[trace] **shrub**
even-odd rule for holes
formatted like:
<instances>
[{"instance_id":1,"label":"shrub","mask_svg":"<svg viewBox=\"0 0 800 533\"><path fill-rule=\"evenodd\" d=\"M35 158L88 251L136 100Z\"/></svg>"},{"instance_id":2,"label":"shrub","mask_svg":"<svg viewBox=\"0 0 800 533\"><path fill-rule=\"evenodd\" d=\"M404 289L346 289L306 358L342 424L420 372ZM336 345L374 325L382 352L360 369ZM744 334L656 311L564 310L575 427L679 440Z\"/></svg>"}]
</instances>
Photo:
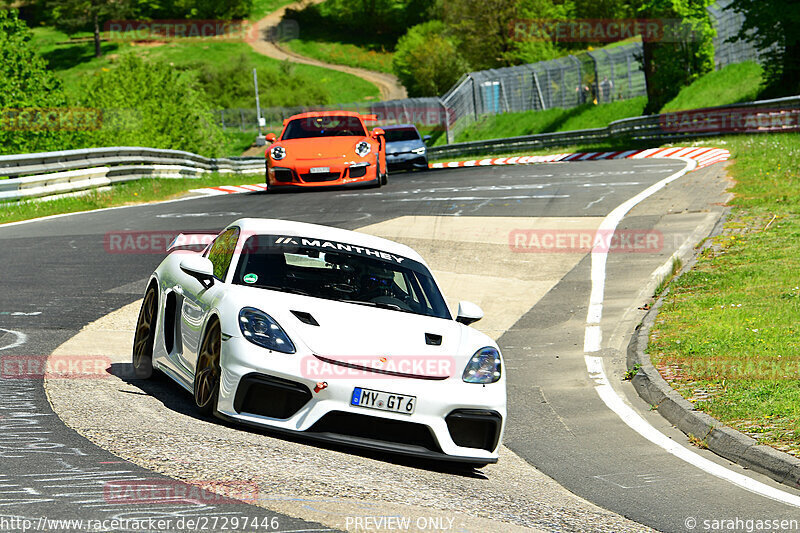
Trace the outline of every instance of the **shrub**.
<instances>
[{"instance_id":1,"label":"shrub","mask_svg":"<svg viewBox=\"0 0 800 533\"><path fill-rule=\"evenodd\" d=\"M437 96L448 90L469 67L459 52L457 44L454 39L447 34L447 28L443 22L435 20L412 27L398 42L393 62L393 70L408 91L409 96Z\"/></svg>"},{"instance_id":2,"label":"shrub","mask_svg":"<svg viewBox=\"0 0 800 533\"><path fill-rule=\"evenodd\" d=\"M27 129L31 123L24 124L17 119L17 109L46 109L66 107L66 99L59 82L47 68L44 60L37 55L31 42L32 34L28 27L19 19L16 10L0 10L0 109L2 113L0 120L0 153L8 154L51 150L59 148L63 133L53 129Z\"/></svg>"},{"instance_id":3,"label":"shrub","mask_svg":"<svg viewBox=\"0 0 800 533\"><path fill-rule=\"evenodd\" d=\"M240 54L225 65L219 66L207 63L190 65L187 69L197 71L199 83L215 107L220 108L254 107L255 102L252 71L255 65L246 55ZM296 73L290 63L284 62L277 68L258 68L259 94L261 105L265 107L316 105L330 103L332 98L326 89L309 76Z\"/></svg>"},{"instance_id":4,"label":"shrub","mask_svg":"<svg viewBox=\"0 0 800 533\"><path fill-rule=\"evenodd\" d=\"M216 123L211 104L192 73L178 70L163 62L145 62L132 54L123 58L117 67L99 72L89 79L82 93L81 104L102 109L104 120L102 129L90 133L86 144L94 146L142 146L166 149L179 149L210 156L218 156L223 140L222 131Z\"/></svg>"}]
</instances>

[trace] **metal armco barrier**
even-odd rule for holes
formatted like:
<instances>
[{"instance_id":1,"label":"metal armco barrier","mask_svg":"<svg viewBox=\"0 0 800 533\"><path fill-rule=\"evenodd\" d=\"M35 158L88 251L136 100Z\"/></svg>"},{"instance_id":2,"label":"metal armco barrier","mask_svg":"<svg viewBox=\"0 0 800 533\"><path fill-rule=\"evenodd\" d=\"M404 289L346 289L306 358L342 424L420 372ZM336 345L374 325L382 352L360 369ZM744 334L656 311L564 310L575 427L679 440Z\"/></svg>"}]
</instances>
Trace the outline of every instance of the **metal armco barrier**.
<instances>
[{"instance_id":1,"label":"metal armco barrier","mask_svg":"<svg viewBox=\"0 0 800 533\"><path fill-rule=\"evenodd\" d=\"M263 174L265 167L264 159L260 157L208 158L188 152L135 147L114 147L110 148L84 149L17 155L0 156L0 200L10 200L39 197L84 190L144 178L156 177L164 178L199 177L204 174L212 173Z\"/></svg>"}]
</instances>

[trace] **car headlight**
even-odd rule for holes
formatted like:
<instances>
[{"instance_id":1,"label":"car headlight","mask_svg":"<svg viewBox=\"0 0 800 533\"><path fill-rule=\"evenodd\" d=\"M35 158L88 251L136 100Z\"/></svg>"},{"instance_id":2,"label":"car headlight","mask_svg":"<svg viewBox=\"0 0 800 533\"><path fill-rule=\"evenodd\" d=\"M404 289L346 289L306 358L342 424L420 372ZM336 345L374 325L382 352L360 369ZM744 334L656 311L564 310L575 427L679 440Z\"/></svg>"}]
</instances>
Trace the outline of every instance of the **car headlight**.
<instances>
[{"instance_id":1,"label":"car headlight","mask_svg":"<svg viewBox=\"0 0 800 533\"><path fill-rule=\"evenodd\" d=\"M270 154L273 160L280 160L284 159L286 155L286 151L284 147L280 146L275 146L270 149Z\"/></svg>"},{"instance_id":2,"label":"car headlight","mask_svg":"<svg viewBox=\"0 0 800 533\"><path fill-rule=\"evenodd\" d=\"M355 150L356 154L360 157L364 157L368 155L371 151L371 147L369 143L365 141L360 141L356 146Z\"/></svg>"},{"instance_id":3,"label":"car headlight","mask_svg":"<svg viewBox=\"0 0 800 533\"><path fill-rule=\"evenodd\" d=\"M420 155L425 154L426 150L426 148L424 147L419 147L421 148L413 149L411 152L415 154Z\"/></svg>"},{"instance_id":4,"label":"car headlight","mask_svg":"<svg viewBox=\"0 0 800 533\"><path fill-rule=\"evenodd\" d=\"M265 348L276 351L290 354L295 353L296 349L292 342L287 335L272 317L261 311L254 308L246 307L241 310L239 316L239 324L243 335L248 341Z\"/></svg>"},{"instance_id":5,"label":"car headlight","mask_svg":"<svg viewBox=\"0 0 800 533\"><path fill-rule=\"evenodd\" d=\"M499 351L492 347L484 347L475 352L466 366L463 373L462 378L464 382L484 384L493 383L499 380L501 376L501 359Z\"/></svg>"}]
</instances>

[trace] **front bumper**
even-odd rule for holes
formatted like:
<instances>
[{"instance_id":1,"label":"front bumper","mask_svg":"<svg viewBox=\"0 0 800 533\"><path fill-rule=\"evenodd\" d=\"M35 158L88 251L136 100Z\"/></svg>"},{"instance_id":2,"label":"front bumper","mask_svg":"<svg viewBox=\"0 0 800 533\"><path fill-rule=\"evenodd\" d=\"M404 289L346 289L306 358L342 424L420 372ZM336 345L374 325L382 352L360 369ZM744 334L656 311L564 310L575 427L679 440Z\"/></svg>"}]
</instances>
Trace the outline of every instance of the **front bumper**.
<instances>
[{"instance_id":1,"label":"front bumper","mask_svg":"<svg viewBox=\"0 0 800 533\"><path fill-rule=\"evenodd\" d=\"M401 153L389 154L387 153L386 158L388 169L393 169L428 168L428 160L426 154Z\"/></svg>"},{"instance_id":2,"label":"front bumper","mask_svg":"<svg viewBox=\"0 0 800 533\"><path fill-rule=\"evenodd\" d=\"M483 386L464 383L459 377L436 381L364 373L362 378L320 378L310 374L308 361L316 360L312 354L278 354L258 347L241 338L233 337L223 343L222 374L217 410L222 417L245 425L263 427L321 440L398 454L477 464L496 463L506 416L506 396L504 382ZM411 415L382 411L350 405L350 400L356 387L417 396L415 412ZM315 393L315 386L320 381L326 381L327 387ZM254 390L253 383L266 383L266 388ZM278 385L275 389L269 388L271 383Z\"/></svg>"},{"instance_id":3,"label":"front bumper","mask_svg":"<svg viewBox=\"0 0 800 533\"><path fill-rule=\"evenodd\" d=\"M377 167L374 162L356 162L356 164L343 164L342 159L332 160L321 160L300 164L281 166L277 163L273 166L268 165L266 179L269 188L293 187L306 188L367 185L378 183ZM311 170L321 168L327 168L326 172L315 172Z\"/></svg>"}]
</instances>

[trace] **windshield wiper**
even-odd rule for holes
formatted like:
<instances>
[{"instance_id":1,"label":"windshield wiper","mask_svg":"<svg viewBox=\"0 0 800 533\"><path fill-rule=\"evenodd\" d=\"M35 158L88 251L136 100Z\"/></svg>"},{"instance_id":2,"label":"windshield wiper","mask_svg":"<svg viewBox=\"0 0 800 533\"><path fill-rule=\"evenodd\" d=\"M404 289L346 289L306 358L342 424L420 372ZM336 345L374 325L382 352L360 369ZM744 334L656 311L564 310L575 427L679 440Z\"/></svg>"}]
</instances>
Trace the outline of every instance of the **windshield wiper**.
<instances>
[{"instance_id":1,"label":"windshield wiper","mask_svg":"<svg viewBox=\"0 0 800 533\"><path fill-rule=\"evenodd\" d=\"M405 309L395 304L383 302L364 301L358 300L339 300L345 302L352 303L385 309L395 310L408 313L419 314L411 310Z\"/></svg>"}]
</instances>

